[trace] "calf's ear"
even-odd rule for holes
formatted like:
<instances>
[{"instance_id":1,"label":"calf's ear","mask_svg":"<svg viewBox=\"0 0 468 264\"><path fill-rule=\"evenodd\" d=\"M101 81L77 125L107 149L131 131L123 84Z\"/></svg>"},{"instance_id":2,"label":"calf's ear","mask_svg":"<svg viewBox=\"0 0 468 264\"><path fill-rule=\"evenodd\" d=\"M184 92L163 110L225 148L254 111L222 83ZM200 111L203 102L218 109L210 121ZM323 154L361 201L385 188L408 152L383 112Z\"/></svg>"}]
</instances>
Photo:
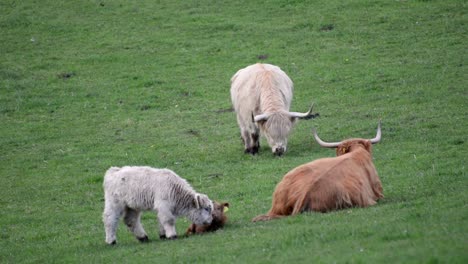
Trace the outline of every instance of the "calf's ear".
<instances>
[{"instance_id":1,"label":"calf's ear","mask_svg":"<svg viewBox=\"0 0 468 264\"><path fill-rule=\"evenodd\" d=\"M196 209L200 209L199 194L196 194L194 198L194 205Z\"/></svg>"},{"instance_id":2,"label":"calf's ear","mask_svg":"<svg viewBox=\"0 0 468 264\"><path fill-rule=\"evenodd\" d=\"M227 203L224 203L222 204L223 208L223 212L227 212L229 208L229 203L225 202Z\"/></svg>"},{"instance_id":3,"label":"calf's ear","mask_svg":"<svg viewBox=\"0 0 468 264\"><path fill-rule=\"evenodd\" d=\"M197 199L199 206L199 207L203 207L204 209L206 202L205 204L205 200L202 198L205 198L201 196L203 195L197 195Z\"/></svg>"}]
</instances>

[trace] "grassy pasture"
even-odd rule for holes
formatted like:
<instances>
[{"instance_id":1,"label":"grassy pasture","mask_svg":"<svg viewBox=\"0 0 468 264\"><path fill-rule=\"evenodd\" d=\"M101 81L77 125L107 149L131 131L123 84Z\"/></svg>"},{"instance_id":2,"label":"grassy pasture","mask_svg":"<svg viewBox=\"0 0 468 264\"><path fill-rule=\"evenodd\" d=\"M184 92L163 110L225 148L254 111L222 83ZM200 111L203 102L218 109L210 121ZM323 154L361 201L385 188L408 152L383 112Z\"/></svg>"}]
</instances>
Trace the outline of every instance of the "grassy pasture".
<instances>
[{"instance_id":1,"label":"grassy pasture","mask_svg":"<svg viewBox=\"0 0 468 264\"><path fill-rule=\"evenodd\" d=\"M468 263L468 182L465 168L468 154L466 131L468 127L467 88L467 2L462 0L366 1L201 1L67 1L1 0L0 5L0 214L0 263L103 262L130 262L285 263ZM102 177L109 166L146 165L171 168L191 183L195 189L217 200L230 202L229 225L216 233L168 241L159 241L154 214L144 213L143 222L152 242L139 244L121 223L116 247L105 246L101 216L103 205ZM311 128L316 126L323 140L335 141L350 137L373 137L378 118L382 118L383 141L374 147L374 160L383 184L385 199L372 208L346 210L325 214L312 213L264 223L250 223L251 218L269 210L273 188L290 169L314 159L335 155L332 150L322 149L312 141ZM252 157L244 154L229 95L230 78L238 69L257 62L271 63L281 67L296 84L292 111L305 111L313 100L321 118L299 122L290 137L286 156L274 158L263 138L260 154ZM181 218L176 225L181 236L189 223Z\"/></svg>"}]
</instances>

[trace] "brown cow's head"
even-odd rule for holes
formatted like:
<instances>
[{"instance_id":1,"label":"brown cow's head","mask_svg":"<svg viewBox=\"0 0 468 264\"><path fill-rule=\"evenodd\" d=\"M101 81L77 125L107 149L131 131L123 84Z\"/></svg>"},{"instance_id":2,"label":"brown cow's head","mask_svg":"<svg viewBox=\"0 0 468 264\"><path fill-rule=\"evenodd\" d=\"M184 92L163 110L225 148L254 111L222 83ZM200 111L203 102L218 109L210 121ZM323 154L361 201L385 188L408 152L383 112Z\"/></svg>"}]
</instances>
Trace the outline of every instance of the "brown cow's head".
<instances>
[{"instance_id":1,"label":"brown cow's head","mask_svg":"<svg viewBox=\"0 0 468 264\"><path fill-rule=\"evenodd\" d=\"M372 153L372 144L370 140L364 139L347 139L349 140L342 141L340 145L337 146L336 151L336 156L344 155L345 154L351 152L356 148L358 147L362 147L368 151L366 152Z\"/></svg>"},{"instance_id":2,"label":"brown cow's head","mask_svg":"<svg viewBox=\"0 0 468 264\"><path fill-rule=\"evenodd\" d=\"M360 139L362 138L350 139L339 142L325 142L320 139L317 134L314 128L314 137L317 142L323 147L332 148L336 148L336 155L338 156L343 155L352 151L358 147L362 148L362 147L366 149L370 154L372 150L371 145L378 143L381 139L381 121L379 120L376 137L372 139Z\"/></svg>"}]
</instances>

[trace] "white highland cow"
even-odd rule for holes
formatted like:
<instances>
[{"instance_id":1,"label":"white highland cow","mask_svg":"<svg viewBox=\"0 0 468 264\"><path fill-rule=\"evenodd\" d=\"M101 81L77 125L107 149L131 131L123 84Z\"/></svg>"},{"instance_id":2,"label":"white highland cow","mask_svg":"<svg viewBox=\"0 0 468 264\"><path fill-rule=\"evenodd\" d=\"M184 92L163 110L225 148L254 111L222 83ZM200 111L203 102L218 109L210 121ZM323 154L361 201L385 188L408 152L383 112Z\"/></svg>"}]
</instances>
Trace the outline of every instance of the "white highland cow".
<instances>
[{"instance_id":1,"label":"white highland cow","mask_svg":"<svg viewBox=\"0 0 468 264\"><path fill-rule=\"evenodd\" d=\"M262 64L258 63L240 70L232 77L230 90L232 103L237 115L237 120L241 131L241 135L245 146L245 153L257 154L259 147L259 135L260 129L267 140L272 150L273 154L280 156L286 151L288 136L297 118L308 119L318 116L318 114L312 114L312 106L307 113L298 113L289 111L293 95L293 83L289 77L279 67L268 64Z\"/></svg>"},{"instance_id":2,"label":"white highland cow","mask_svg":"<svg viewBox=\"0 0 468 264\"><path fill-rule=\"evenodd\" d=\"M123 216L124 222L130 231L134 234L136 238L142 242L148 241L148 237L140 221L142 211L153 211L157 212L159 224L159 232L160 238L167 238L172 239L177 238L175 226L176 218L180 216L185 216L192 222L198 225L206 225L211 223L212 219L213 202L206 195L197 193L193 189L187 182L172 171L167 169L159 169L148 167L131 167L127 166L122 168L112 167L106 172L104 178L105 206L103 214L103 219L106 235L106 243L111 244L116 244L116 232L119 220Z\"/></svg>"}]
</instances>

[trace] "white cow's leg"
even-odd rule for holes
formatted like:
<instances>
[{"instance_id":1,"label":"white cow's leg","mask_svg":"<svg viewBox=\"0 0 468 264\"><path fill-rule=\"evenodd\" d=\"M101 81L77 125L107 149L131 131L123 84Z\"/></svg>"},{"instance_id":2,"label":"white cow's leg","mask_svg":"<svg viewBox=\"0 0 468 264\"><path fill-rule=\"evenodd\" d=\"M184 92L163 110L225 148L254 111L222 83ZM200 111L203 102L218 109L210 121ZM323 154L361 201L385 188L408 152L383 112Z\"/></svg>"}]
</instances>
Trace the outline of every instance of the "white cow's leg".
<instances>
[{"instance_id":1,"label":"white cow's leg","mask_svg":"<svg viewBox=\"0 0 468 264\"><path fill-rule=\"evenodd\" d=\"M258 128L256 126L254 132L250 134L252 141L252 154L257 154L260 148L260 132Z\"/></svg>"},{"instance_id":2,"label":"white cow's leg","mask_svg":"<svg viewBox=\"0 0 468 264\"><path fill-rule=\"evenodd\" d=\"M244 152L247 153L251 153L251 143L252 145L250 134L249 132L245 130L241 130L241 135L244 145Z\"/></svg>"},{"instance_id":3,"label":"white cow's leg","mask_svg":"<svg viewBox=\"0 0 468 264\"><path fill-rule=\"evenodd\" d=\"M259 142L260 133L259 129L255 125L255 124L247 122L239 121L239 122L241 129L241 135L244 145L244 152L247 153L254 154L258 153L260 147Z\"/></svg>"}]
</instances>

